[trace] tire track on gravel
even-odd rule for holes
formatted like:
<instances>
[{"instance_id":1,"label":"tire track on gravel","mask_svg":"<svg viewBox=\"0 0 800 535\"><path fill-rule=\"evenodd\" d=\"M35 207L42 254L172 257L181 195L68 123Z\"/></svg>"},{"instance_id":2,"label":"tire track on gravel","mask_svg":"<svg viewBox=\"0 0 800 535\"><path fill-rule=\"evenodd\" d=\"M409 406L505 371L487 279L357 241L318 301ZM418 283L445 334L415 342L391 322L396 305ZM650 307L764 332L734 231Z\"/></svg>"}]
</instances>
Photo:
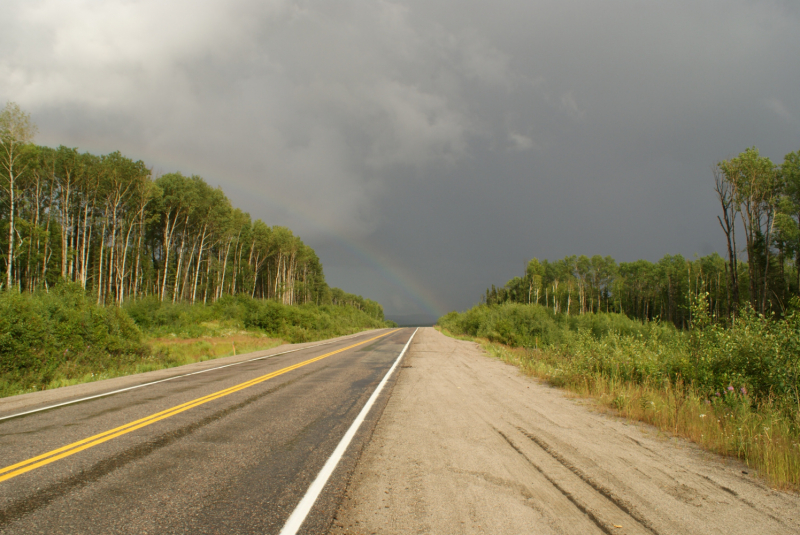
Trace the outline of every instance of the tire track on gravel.
<instances>
[{"instance_id":1,"label":"tire track on gravel","mask_svg":"<svg viewBox=\"0 0 800 535\"><path fill-rule=\"evenodd\" d=\"M537 445L543 451L600 495L653 535L661 535L644 516L637 512L633 506L617 496L607 488L600 484L570 462L542 439L520 427L516 426L518 431ZM510 439L498 431L505 440L511 443ZM520 452L528 461L535 465L532 460ZM550 482L550 477L542 472ZM540 471L542 470L537 466Z\"/></svg>"}]
</instances>

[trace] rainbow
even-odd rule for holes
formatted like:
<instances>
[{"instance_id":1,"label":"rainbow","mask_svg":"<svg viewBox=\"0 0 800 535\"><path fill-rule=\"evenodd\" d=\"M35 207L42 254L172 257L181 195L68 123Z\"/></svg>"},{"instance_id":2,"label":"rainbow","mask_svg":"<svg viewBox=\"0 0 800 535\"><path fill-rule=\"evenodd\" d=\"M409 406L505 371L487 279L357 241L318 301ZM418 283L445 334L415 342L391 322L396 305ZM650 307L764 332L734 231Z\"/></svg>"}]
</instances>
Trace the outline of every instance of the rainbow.
<instances>
[{"instance_id":1,"label":"rainbow","mask_svg":"<svg viewBox=\"0 0 800 535\"><path fill-rule=\"evenodd\" d=\"M317 216L306 209L298 207L295 203L276 203L269 199L267 203L275 205L306 221L310 222L318 231L331 237L343 245L346 250L355 256L362 262L376 271L385 280L410 296L415 303L427 314L435 318L439 318L447 312L447 306L435 300L423 284L400 268L392 265L382 259L378 253L365 245L342 233L332 232Z\"/></svg>"},{"instance_id":2,"label":"rainbow","mask_svg":"<svg viewBox=\"0 0 800 535\"><path fill-rule=\"evenodd\" d=\"M447 306L431 297L431 293L423 284L400 268L382 260L379 254L362 243L341 233L331 231L330 227L324 224L315 213L291 199L286 199L280 196L276 196L264 200L266 204L285 210L302 220L309 222L321 233L331 237L342 245L351 253L382 276L382 278L399 289L405 294L411 297L421 310L435 318L439 318L449 310ZM250 195L248 187L234 181L230 181L224 185L223 189L229 197L235 191L244 196ZM224 171L212 169L206 169L208 176L225 176ZM263 219L268 225L277 224L258 214L254 214L253 219ZM162 160L171 161L162 154ZM206 180L210 184L220 181ZM181 166L173 164L173 168Z\"/></svg>"},{"instance_id":3,"label":"rainbow","mask_svg":"<svg viewBox=\"0 0 800 535\"><path fill-rule=\"evenodd\" d=\"M350 238L327 232L339 241L352 253L365 263L376 270L386 281L398 287L407 294L428 314L435 318L439 318L445 313L446 307L434 301L419 281L413 278L400 269L382 261L378 255L363 245Z\"/></svg>"}]
</instances>

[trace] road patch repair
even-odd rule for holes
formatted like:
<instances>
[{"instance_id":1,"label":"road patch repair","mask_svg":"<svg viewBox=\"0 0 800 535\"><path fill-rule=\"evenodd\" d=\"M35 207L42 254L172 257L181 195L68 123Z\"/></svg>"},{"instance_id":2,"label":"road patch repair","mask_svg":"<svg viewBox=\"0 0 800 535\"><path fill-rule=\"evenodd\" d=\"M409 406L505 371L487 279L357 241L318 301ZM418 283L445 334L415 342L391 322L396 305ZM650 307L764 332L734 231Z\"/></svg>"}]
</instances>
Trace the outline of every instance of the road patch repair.
<instances>
[{"instance_id":1,"label":"road patch repair","mask_svg":"<svg viewBox=\"0 0 800 535\"><path fill-rule=\"evenodd\" d=\"M626 534L800 534L800 496L771 489L752 476L741 462L704 452L688 441L669 437L648 426L593 411L591 402L574 399L562 391L520 374L516 368L486 356L475 343L450 339L431 328L420 329L410 347L390 399L356 467L331 529L333 535L431 533L562 534L585 533Z\"/></svg>"}]
</instances>

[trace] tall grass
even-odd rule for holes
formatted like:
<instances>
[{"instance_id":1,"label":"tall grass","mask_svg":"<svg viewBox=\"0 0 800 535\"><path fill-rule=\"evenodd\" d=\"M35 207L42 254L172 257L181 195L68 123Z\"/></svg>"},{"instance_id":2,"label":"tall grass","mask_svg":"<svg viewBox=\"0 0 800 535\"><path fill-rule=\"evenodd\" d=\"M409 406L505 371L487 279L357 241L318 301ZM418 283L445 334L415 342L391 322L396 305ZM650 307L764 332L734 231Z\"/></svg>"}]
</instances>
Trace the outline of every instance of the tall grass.
<instances>
[{"instance_id":1,"label":"tall grass","mask_svg":"<svg viewBox=\"0 0 800 535\"><path fill-rule=\"evenodd\" d=\"M729 330L710 323L699 299L693 311L695 322L690 333L653 323L642 324L623 317L557 318L545 311L502 310L505 306L476 308L495 309L445 316L439 324L447 332L482 338L484 346L491 355L518 366L526 373L581 395L593 397L623 416L644 421L671 433L689 438L708 450L738 457L777 487L799 489L800 485L800 410L797 380L800 363L800 318L793 312L779 320L771 320L746 310ZM517 320L537 316L541 320L532 327ZM475 317L486 320L475 328ZM529 344L514 343L525 339Z\"/></svg>"}]
</instances>

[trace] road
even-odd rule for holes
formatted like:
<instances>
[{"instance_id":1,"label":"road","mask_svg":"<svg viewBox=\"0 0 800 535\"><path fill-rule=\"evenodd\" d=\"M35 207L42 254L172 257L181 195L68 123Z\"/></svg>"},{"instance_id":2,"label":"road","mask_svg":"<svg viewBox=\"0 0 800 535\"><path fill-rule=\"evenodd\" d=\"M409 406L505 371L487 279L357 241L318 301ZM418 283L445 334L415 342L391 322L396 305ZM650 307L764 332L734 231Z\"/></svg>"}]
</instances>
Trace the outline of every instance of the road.
<instances>
[{"instance_id":1,"label":"road","mask_svg":"<svg viewBox=\"0 0 800 535\"><path fill-rule=\"evenodd\" d=\"M691 443L665 435L651 427L610 416L589 401L572 398L564 392L520 374L517 368L485 356L475 343L450 339L432 329L420 329L403 361L403 367L382 416L361 456L333 526L332 535L429 533L442 534L594 534L619 535L795 534L800 533L800 496L770 489L739 462L703 452Z\"/></svg>"},{"instance_id":2,"label":"road","mask_svg":"<svg viewBox=\"0 0 800 535\"><path fill-rule=\"evenodd\" d=\"M414 329L373 331L320 344L278 348L252 355L217 360L185 367L0 400L0 533L140 533L279 533L362 409L398 358ZM336 510L348 478L390 394L394 373L352 440L332 474L302 525L301 533L325 532ZM73 403L68 402L125 388L122 392ZM155 379L163 381L134 388ZM59 404L50 410L33 411Z\"/></svg>"}]
</instances>

